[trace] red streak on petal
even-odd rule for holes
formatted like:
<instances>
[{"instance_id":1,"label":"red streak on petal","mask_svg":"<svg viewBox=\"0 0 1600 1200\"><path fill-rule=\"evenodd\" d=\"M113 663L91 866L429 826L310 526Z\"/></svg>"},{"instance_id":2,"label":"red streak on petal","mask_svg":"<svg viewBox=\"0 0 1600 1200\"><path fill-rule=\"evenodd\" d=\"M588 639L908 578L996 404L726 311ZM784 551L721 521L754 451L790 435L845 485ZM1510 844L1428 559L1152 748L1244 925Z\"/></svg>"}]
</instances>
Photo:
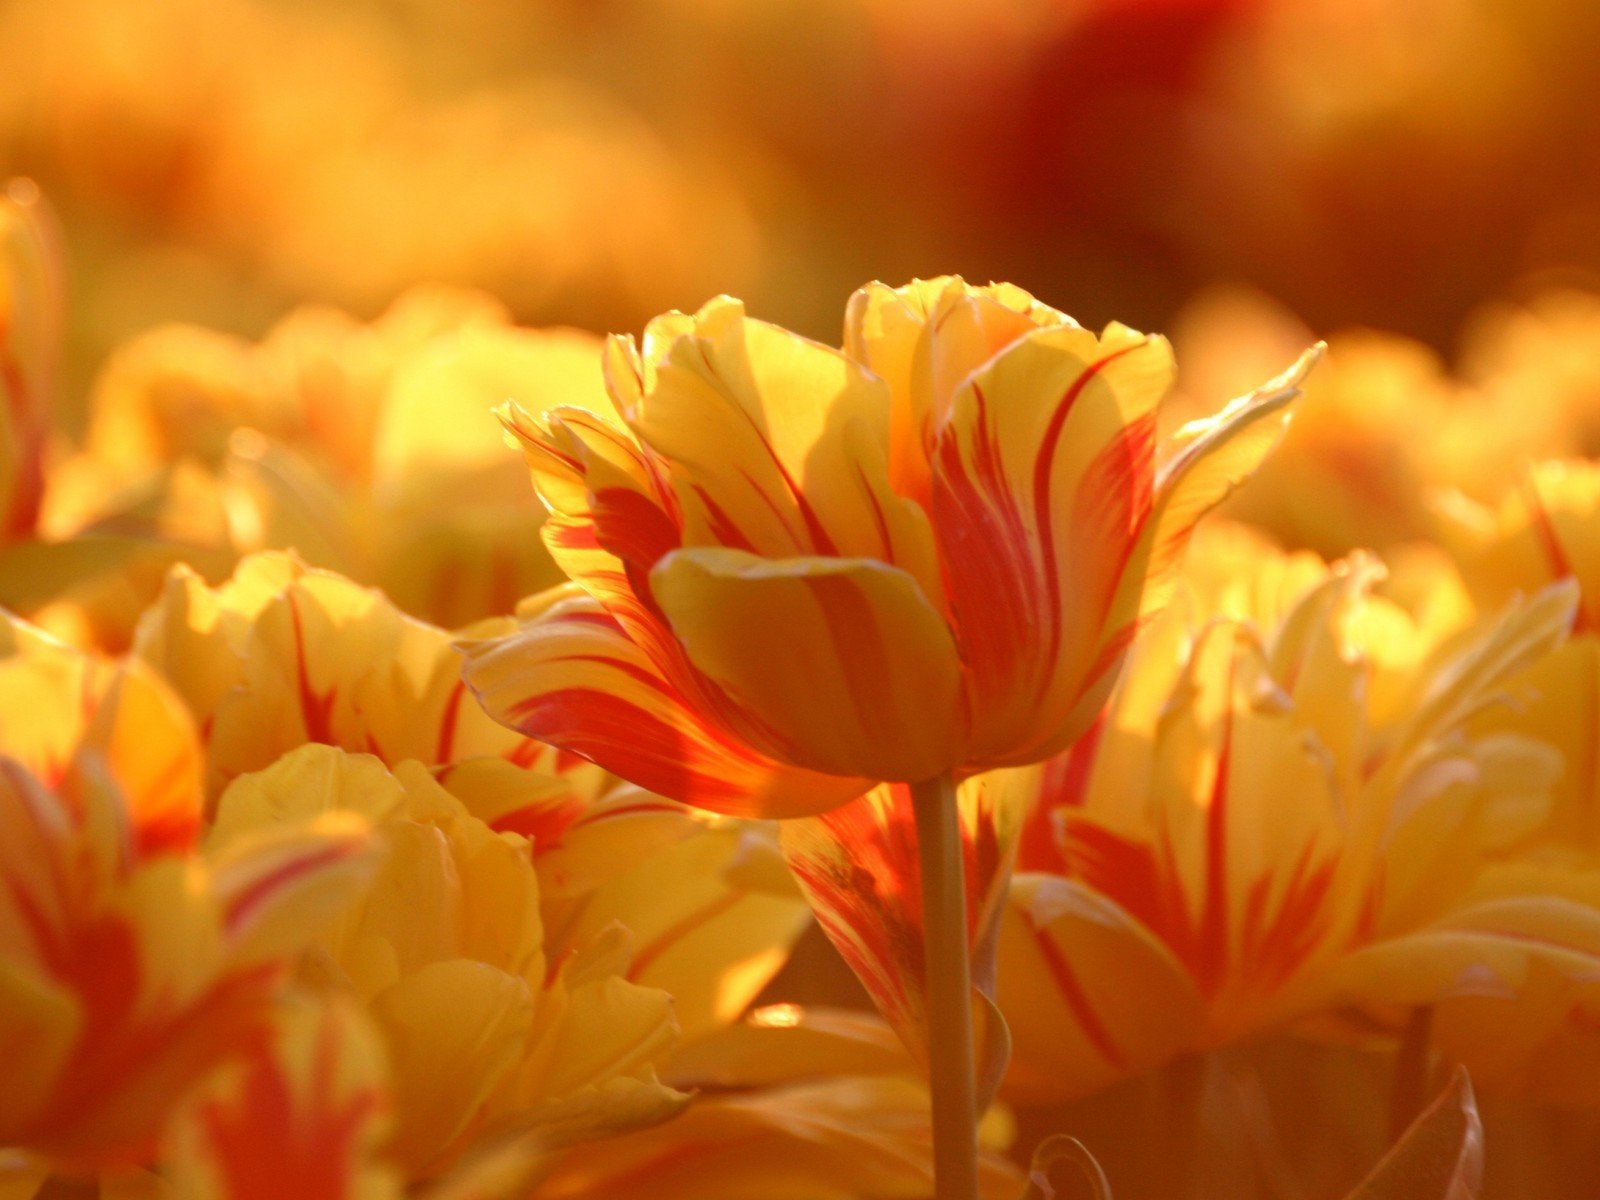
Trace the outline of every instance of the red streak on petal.
<instances>
[{"instance_id":1,"label":"red streak on petal","mask_svg":"<svg viewBox=\"0 0 1600 1200\"><path fill-rule=\"evenodd\" d=\"M311 685L307 660L303 622L297 597L292 590L286 597L289 604L295 642L295 664L298 696L308 742L335 745L331 727L331 711L337 689L330 687L326 693L319 695Z\"/></svg>"},{"instance_id":2,"label":"red streak on petal","mask_svg":"<svg viewBox=\"0 0 1600 1200\"><path fill-rule=\"evenodd\" d=\"M1525 486L1534 530L1548 561L1553 581L1577 578L1577 574L1560 539L1553 520L1532 477L1527 476ZM1573 634L1600 632L1600 621L1592 610L1587 596L1583 596L1572 629Z\"/></svg>"},{"instance_id":3,"label":"red streak on petal","mask_svg":"<svg viewBox=\"0 0 1600 1200\"><path fill-rule=\"evenodd\" d=\"M1327 920L1322 908L1333 882L1332 863L1324 863L1312 870L1313 845L1307 844L1297 859L1276 910L1269 913L1266 906L1271 894L1270 880L1266 876L1256 881L1248 896L1241 924L1246 952L1252 965L1252 986L1263 989L1282 985L1314 952L1326 930Z\"/></svg>"},{"instance_id":4,"label":"red streak on petal","mask_svg":"<svg viewBox=\"0 0 1600 1200\"><path fill-rule=\"evenodd\" d=\"M380 1097L373 1089L364 1089L341 1101L336 1097L334 1029L330 1024L320 1032L307 1097L296 1097L281 1065L262 1053L244 1078L236 1099L208 1101L199 1112L201 1124L214 1152L228 1200L276 1200L292 1196L299 1200L351 1200L361 1130L380 1105Z\"/></svg>"},{"instance_id":5,"label":"red streak on petal","mask_svg":"<svg viewBox=\"0 0 1600 1200\"><path fill-rule=\"evenodd\" d=\"M458 679L451 688L444 707L435 752L434 765L448 764L452 762L460 710L465 694L466 689L464 680Z\"/></svg>"},{"instance_id":6,"label":"red streak on petal","mask_svg":"<svg viewBox=\"0 0 1600 1200\"><path fill-rule=\"evenodd\" d=\"M1093 1005L1067 959L1045 930L1035 929L1034 934L1035 942L1063 998L1066 1002L1082 1032L1097 1052L1112 1066L1119 1071L1126 1071L1130 1065L1126 1056L1117 1046Z\"/></svg>"},{"instance_id":7,"label":"red streak on petal","mask_svg":"<svg viewBox=\"0 0 1600 1200\"><path fill-rule=\"evenodd\" d=\"M1073 382L1058 401L1044 432L1035 461L1033 484L1034 520L1042 554L1041 572L1047 595L1046 615L1049 621L1048 648L1044 658L1045 663L1052 664L1057 660L1062 632L1060 619L1061 603L1056 545L1050 496L1056 450L1072 410L1088 385L1108 365L1123 356L1146 345L1143 340L1121 348L1089 365Z\"/></svg>"},{"instance_id":8,"label":"red streak on petal","mask_svg":"<svg viewBox=\"0 0 1600 1200\"><path fill-rule=\"evenodd\" d=\"M698 929L737 906L741 899L739 892L730 891L676 922L639 949L625 976L631 982L636 982L669 950Z\"/></svg>"},{"instance_id":9,"label":"red streak on petal","mask_svg":"<svg viewBox=\"0 0 1600 1200\"><path fill-rule=\"evenodd\" d=\"M693 490L705 509L710 520L710 532L719 544L723 546L755 553L755 546L728 514L700 485L694 484Z\"/></svg>"},{"instance_id":10,"label":"red streak on petal","mask_svg":"<svg viewBox=\"0 0 1600 1200\"><path fill-rule=\"evenodd\" d=\"M273 895L304 877L351 858L358 852L358 846L350 842L333 842L311 853L295 858L251 883L249 887L232 897L224 913L224 927L232 934L236 934Z\"/></svg>"},{"instance_id":11,"label":"red streak on petal","mask_svg":"<svg viewBox=\"0 0 1600 1200\"><path fill-rule=\"evenodd\" d=\"M530 805L501 814L489 824L494 831L514 833L529 838L534 856L560 845L562 836L576 825L586 806L582 798L565 798L539 806Z\"/></svg>"},{"instance_id":12,"label":"red streak on petal","mask_svg":"<svg viewBox=\"0 0 1600 1200\"><path fill-rule=\"evenodd\" d=\"M733 774L748 766L733 757L732 749L714 740L710 730L690 731L671 724L619 696L593 688L575 687L530 695L507 714L523 732L578 755L646 789L671 798L728 812L738 812L747 791Z\"/></svg>"},{"instance_id":13,"label":"red streak on petal","mask_svg":"<svg viewBox=\"0 0 1600 1200\"><path fill-rule=\"evenodd\" d=\"M748 423L772 462L804 522L811 539L813 553L837 557L839 552L803 491L791 475L774 447L751 413L740 404L735 403L733 407ZM740 474L750 486L760 494L781 522L787 527L787 521L775 498L769 495L741 468Z\"/></svg>"}]
</instances>

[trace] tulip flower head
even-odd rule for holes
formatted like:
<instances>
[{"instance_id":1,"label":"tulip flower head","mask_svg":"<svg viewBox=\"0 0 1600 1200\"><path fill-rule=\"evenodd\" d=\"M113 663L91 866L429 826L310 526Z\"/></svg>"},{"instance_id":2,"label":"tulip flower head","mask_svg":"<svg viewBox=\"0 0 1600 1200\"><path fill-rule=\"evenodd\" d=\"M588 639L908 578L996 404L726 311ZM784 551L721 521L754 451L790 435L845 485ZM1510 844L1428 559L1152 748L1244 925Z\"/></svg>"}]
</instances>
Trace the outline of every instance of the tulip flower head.
<instances>
[{"instance_id":1,"label":"tulip flower head","mask_svg":"<svg viewBox=\"0 0 1600 1200\"><path fill-rule=\"evenodd\" d=\"M1155 413L1174 371L1166 340L1113 324L1098 336L1011 286L972 287L953 277L894 289L871 284L852 299L844 352L749 318L738 301L719 297L692 316L672 312L651 322L641 343L613 337L605 347L606 402L502 413L552 514L543 534L555 560L578 585L515 634L468 644L467 680L493 715L513 728L576 753L658 793L728 814L788 817L829 811L881 781L909 782L1037 761L1069 745L1104 702L1130 638L1195 520L1249 472L1277 439L1312 354L1268 387L1159 447Z\"/></svg>"},{"instance_id":2,"label":"tulip flower head","mask_svg":"<svg viewBox=\"0 0 1600 1200\"><path fill-rule=\"evenodd\" d=\"M19 624L0 626L0 695L9 711L31 715L0 730L0 1041L7 1051L6 1086L0 1090L0 1140L65 1169L82 1172L139 1164L151 1155L165 1122L188 1091L213 1068L245 1052L262 1036L287 957L358 883L366 865L366 826L354 817L324 816L251 835L222 852L198 846L199 774L192 729L161 683L135 665L116 671Z\"/></svg>"},{"instance_id":3,"label":"tulip flower head","mask_svg":"<svg viewBox=\"0 0 1600 1200\"><path fill-rule=\"evenodd\" d=\"M1518 674L1559 645L1572 618L1575 588L1552 587L1463 632L1431 626L1376 591L1384 569L1367 555L1325 568L1311 558L1260 550L1265 561L1243 576L1256 585L1177 603L1141 636L1127 673L1096 730L1047 766L999 937L999 995L1017 1043L1010 1095L1059 1101L1180 1055L1234 1043L1343 1006L1430 1005L1486 981L1518 980L1537 959L1569 974L1592 971L1594 928L1573 921L1570 905L1535 902L1506 906L1473 890L1483 872L1540 824L1561 760L1547 745L1473 722L1516 697Z\"/></svg>"}]
</instances>

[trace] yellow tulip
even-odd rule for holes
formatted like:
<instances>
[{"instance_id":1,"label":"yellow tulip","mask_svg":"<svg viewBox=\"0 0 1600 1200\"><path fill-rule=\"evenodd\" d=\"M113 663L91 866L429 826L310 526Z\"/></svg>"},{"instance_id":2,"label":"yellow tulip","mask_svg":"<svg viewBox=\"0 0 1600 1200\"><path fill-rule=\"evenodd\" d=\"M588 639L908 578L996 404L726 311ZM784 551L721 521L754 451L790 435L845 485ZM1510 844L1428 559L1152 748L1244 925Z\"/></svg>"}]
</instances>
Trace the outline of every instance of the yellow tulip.
<instances>
[{"instance_id":1,"label":"yellow tulip","mask_svg":"<svg viewBox=\"0 0 1600 1200\"><path fill-rule=\"evenodd\" d=\"M437 1176L482 1137L516 1132L581 1141L621 1127L664 1119L680 1109L685 1097L657 1082L654 1068L677 1041L669 995L622 978L610 947L597 944L555 960L546 957L538 880L524 839L492 831L439 786L419 763L407 760L392 773L373 757L306 744L265 770L238 778L221 797L211 840L220 847L329 812L357 814L372 826L378 865L368 890L318 939L301 966L303 979L359 999L380 1035L391 1074L395 1118L383 1152L410 1180Z\"/></svg>"},{"instance_id":2,"label":"yellow tulip","mask_svg":"<svg viewBox=\"0 0 1600 1200\"><path fill-rule=\"evenodd\" d=\"M586 591L563 599L515 635L469 644L467 678L490 712L512 727L571 750L661 794L739 815L795 816L833 809L881 780L914 781L1039 760L1071 743L1101 706L1139 617L1146 580L1161 581L1195 520L1253 468L1276 438L1311 355L1285 377L1158 450L1153 422L1173 369L1165 341L1114 324L1097 336L1011 287L976 289L950 278L897 291L871 286L852 301L849 354L747 318L738 301L715 299L694 316L667 314L649 325L642 346L613 337L604 355L609 400L505 412L551 514L544 536L559 564Z\"/></svg>"},{"instance_id":3,"label":"yellow tulip","mask_svg":"<svg viewBox=\"0 0 1600 1200\"><path fill-rule=\"evenodd\" d=\"M1600 925L1553 896L1526 896L1509 908L1474 893L1486 870L1540 827L1560 764L1555 752L1536 741L1473 725L1482 710L1513 690L1518 672L1558 645L1571 618L1574 590L1559 586L1509 606L1494 620L1464 633L1445 622L1432 626L1377 592L1382 569L1366 557L1325 569L1258 547L1257 585L1203 587L1147 629L1105 715L1088 737L1045 769L1038 813L1024 837L1018 876L1000 930L999 998L1017 1043L1008 1094L1034 1101L1084 1093L1187 1051L1203 1051L1342 1008L1427 1005L1491 976L1510 988L1541 962L1572 977L1592 972Z\"/></svg>"},{"instance_id":4,"label":"yellow tulip","mask_svg":"<svg viewBox=\"0 0 1600 1200\"><path fill-rule=\"evenodd\" d=\"M1600 774L1596 768L1600 745L1600 588L1600 464L1577 460L1542 462L1529 469L1520 485L1508 488L1491 504L1479 504L1457 493L1440 497L1436 507L1442 544L1453 554L1476 601L1485 607L1503 604L1509 596L1572 579L1581 592L1572 638L1530 666L1522 682L1530 698L1518 711L1493 715L1496 726L1549 741L1562 752L1566 766L1556 786L1557 801L1549 834L1590 855L1600 846Z\"/></svg>"},{"instance_id":5,"label":"yellow tulip","mask_svg":"<svg viewBox=\"0 0 1600 1200\"><path fill-rule=\"evenodd\" d=\"M243 772L262 769L290 750L311 741L372 754L393 765L410 758L430 766L463 766L470 758L495 757L520 767L553 759L553 753L489 720L467 696L450 633L407 616L378 592L330 572L308 569L292 555L270 552L245 558L232 578L213 590L191 570L180 567L169 576L160 601L141 620L134 653L160 671L184 696L206 736L212 794ZM523 796L543 778L511 771L498 784Z\"/></svg>"}]
</instances>

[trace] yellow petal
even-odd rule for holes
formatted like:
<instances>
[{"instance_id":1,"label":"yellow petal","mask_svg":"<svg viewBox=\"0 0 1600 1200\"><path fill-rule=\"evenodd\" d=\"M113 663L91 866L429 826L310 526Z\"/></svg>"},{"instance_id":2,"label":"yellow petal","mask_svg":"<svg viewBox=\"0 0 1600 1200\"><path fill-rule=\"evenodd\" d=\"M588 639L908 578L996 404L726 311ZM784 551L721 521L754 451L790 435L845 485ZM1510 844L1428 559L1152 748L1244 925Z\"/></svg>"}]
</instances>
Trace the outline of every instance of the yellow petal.
<instances>
[{"instance_id":1,"label":"yellow petal","mask_svg":"<svg viewBox=\"0 0 1600 1200\"><path fill-rule=\"evenodd\" d=\"M1015 877L1011 903L1001 924L997 996L1012 1032L1015 1054L1001 1093L1023 1102L1052 1102L1073 1098L1150 1067L1194 1045L1201 1030L1202 1003L1191 977L1166 947L1117 905L1069 879L1026 874Z\"/></svg>"},{"instance_id":2,"label":"yellow petal","mask_svg":"<svg viewBox=\"0 0 1600 1200\"><path fill-rule=\"evenodd\" d=\"M371 1012L384 1037L393 1072L397 1120L390 1146L395 1159L411 1174L419 1173L444 1156L478 1116L481 1106L516 1067L533 1020L533 1000L526 982L481 963L463 959L434 963L402 979L373 999Z\"/></svg>"},{"instance_id":3,"label":"yellow petal","mask_svg":"<svg viewBox=\"0 0 1600 1200\"><path fill-rule=\"evenodd\" d=\"M677 1019L686 1040L702 1036L736 1019L777 972L809 917L800 898L773 894L742 885L734 876L747 840L760 836L754 831L692 827L673 844L659 848L651 857L589 892L577 916L563 929L563 939L573 946L601 934L608 923L620 921L633 933L633 951L626 978L643 986L663 989L674 998Z\"/></svg>"},{"instance_id":4,"label":"yellow petal","mask_svg":"<svg viewBox=\"0 0 1600 1200\"><path fill-rule=\"evenodd\" d=\"M667 342L656 361L654 385L645 392L630 422L638 438L669 463L684 515L686 544L723 544L771 557L805 555L860 556L893 563L912 573L936 604L939 585L926 517L919 506L896 495L889 487L887 468L889 401L886 385L841 353L765 323L747 319L740 303L725 298L709 302L693 320L693 330Z\"/></svg>"},{"instance_id":5,"label":"yellow petal","mask_svg":"<svg viewBox=\"0 0 1600 1200\"><path fill-rule=\"evenodd\" d=\"M753 733L780 758L832 775L909 781L929 778L961 761L960 663L949 629L910 576L878 561L841 559L766 560L731 549L704 549L673 552L652 572L652 588L673 631L698 669L714 681L752 718Z\"/></svg>"}]
</instances>

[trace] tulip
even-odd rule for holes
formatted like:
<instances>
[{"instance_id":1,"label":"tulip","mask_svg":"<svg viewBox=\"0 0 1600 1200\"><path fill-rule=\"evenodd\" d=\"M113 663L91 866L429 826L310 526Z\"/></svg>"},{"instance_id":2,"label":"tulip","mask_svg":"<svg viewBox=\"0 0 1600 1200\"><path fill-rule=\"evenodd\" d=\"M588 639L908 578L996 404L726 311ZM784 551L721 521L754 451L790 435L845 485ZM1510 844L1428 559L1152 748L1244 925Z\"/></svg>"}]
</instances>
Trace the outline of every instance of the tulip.
<instances>
[{"instance_id":1,"label":"tulip","mask_svg":"<svg viewBox=\"0 0 1600 1200\"><path fill-rule=\"evenodd\" d=\"M649 324L642 343L612 337L605 348L606 399L502 413L551 515L543 532L554 560L579 586L514 635L468 643L466 678L490 712L511 727L579 754L653 791L719 812L780 818L827 813L883 781L912 784L926 940L926 973L940 1195L974 1194L976 1096L963 860L953 780L986 769L1036 762L1072 743L1103 703L1144 608L1153 603L1193 523L1248 473L1277 439L1314 351L1279 380L1159 448L1155 417L1174 370L1167 342L1114 323L1097 336L1013 286L973 288L953 277L893 289L870 284L851 300L843 352L747 317L739 301L718 297L692 316L672 312Z\"/></svg>"}]
</instances>

